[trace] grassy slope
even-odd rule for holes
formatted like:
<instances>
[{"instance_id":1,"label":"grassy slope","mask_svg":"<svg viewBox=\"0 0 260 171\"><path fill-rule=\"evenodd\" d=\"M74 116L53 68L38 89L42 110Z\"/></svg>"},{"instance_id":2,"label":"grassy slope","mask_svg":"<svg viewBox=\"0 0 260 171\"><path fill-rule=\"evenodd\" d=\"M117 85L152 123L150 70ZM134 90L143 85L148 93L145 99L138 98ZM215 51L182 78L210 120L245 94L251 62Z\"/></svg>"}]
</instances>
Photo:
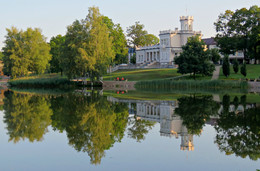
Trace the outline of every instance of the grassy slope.
<instances>
[{"instance_id":1,"label":"grassy slope","mask_svg":"<svg viewBox=\"0 0 260 171\"><path fill-rule=\"evenodd\" d=\"M103 77L104 80L113 80L117 77L123 77L127 79L129 80L127 81L133 81L150 80L165 79L174 77L182 75L178 73L177 74L177 69L139 69L137 70L121 70L108 74Z\"/></svg>"},{"instance_id":2,"label":"grassy slope","mask_svg":"<svg viewBox=\"0 0 260 171\"><path fill-rule=\"evenodd\" d=\"M234 66L230 65L230 76L226 78L223 74L223 71L221 67L220 71L220 75L219 79L228 80L237 80L241 78L259 78L260 76L260 65L255 65L249 64L251 65L247 65L247 76L245 77L240 73L240 69L239 71L236 75L233 70L233 67Z\"/></svg>"}]
</instances>

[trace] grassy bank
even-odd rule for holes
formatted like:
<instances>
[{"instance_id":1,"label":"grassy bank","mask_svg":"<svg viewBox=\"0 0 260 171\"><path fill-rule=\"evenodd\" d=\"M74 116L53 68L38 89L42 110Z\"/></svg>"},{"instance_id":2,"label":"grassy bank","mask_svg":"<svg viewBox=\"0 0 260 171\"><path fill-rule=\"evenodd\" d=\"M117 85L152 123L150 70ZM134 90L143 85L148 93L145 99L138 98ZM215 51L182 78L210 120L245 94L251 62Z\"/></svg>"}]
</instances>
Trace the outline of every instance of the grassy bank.
<instances>
[{"instance_id":1,"label":"grassy bank","mask_svg":"<svg viewBox=\"0 0 260 171\"><path fill-rule=\"evenodd\" d=\"M12 87L25 88L58 88L67 89L75 87L76 84L72 82L67 78L65 77L61 77L60 75L56 74L45 74L43 75L31 76L14 79L13 79L9 81L9 85Z\"/></svg>"},{"instance_id":2,"label":"grassy bank","mask_svg":"<svg viewBox=\"0 0 260 171\"><path fill-rule=\"evenodd\" d=\"M226 80L237 80L246 78L251 79L259 78L260 76L260 65L258 64L256 65L252 64L248 64L247 66L246 64L247 70L247 76L245 77L240 73L240 69L239 71L237 74L233 72L233 67L234 66L230 65L230 75L227 77L226 78L223 74L223 70L221 67L220 72L219 79Z\"/></svg>"},{"instance_id":3,"label":"grassy bank","mask_svg":"<svg viewBox=\"0 0 260 171\"><path fill-rule=\"evenodd\" d=\"M135 70L119 70L115 72L108 74L103 77L104 80L109 81L109 80L111 81L118 77L120 78L124 77L125 78L129 81L135 81L150 80L165 79L172 78L177 76L181 76L181 74L177 73L177 69L137 69Z\"/></svg>"},{"instance_id":4,"label":"grassy bank","mask_svg":"<svg viewBox=\"0 0 260 171\"><path fill-rule=\"evenodd\" d=\"M161 90L166 90L168 91L172 89L189 90L221 90L226 89L224 90L241 89L246 89L248 88L248 84L247 82L237 81L233 81L213 80L195 80L197 81L191 80L177 80L179 81L173 80L154 80L152 81L141 81L136 83L136 87L137 89L146 90L144 89L156 90L160 89Z\"/></svg>"}]
</instances>

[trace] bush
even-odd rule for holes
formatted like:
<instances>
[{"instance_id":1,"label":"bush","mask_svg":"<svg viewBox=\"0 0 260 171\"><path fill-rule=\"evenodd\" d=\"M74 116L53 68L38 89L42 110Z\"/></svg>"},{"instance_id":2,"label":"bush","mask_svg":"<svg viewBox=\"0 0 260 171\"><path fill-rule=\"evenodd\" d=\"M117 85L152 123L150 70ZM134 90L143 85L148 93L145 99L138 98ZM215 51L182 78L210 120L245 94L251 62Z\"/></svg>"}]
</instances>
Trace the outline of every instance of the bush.
<instances>
[{"instance_id":1,"label":"bush","mask_svg":"<svg viewBox=\"0 0 260 171\"><path fill-rule=\"evenodd\" d=\"M233 64L233 69L236 74L239 70L239 64L236 58Z\"/></svg>"},{"instance_id":2,"label":"bush","mask_svg":"<svg viewBox=\"0 0 260 171\"><path fill-rule=\"evenodd\" d=\"M223 72L223 76L224 74L227 78L230 74L230 66L229 62L228 55L225 55L223 61L223 66L222 64Z\"/></svg>"},{"instance_id":3,"label":"bush","mask_svg":"<svg viewBox=\"0 0 260 171\"><path fill-rule=\"evenodd\" d=\"M246 63L244 62L241 67L241 73L245 78L247 74Z\"/></svg>"}]
</instances>

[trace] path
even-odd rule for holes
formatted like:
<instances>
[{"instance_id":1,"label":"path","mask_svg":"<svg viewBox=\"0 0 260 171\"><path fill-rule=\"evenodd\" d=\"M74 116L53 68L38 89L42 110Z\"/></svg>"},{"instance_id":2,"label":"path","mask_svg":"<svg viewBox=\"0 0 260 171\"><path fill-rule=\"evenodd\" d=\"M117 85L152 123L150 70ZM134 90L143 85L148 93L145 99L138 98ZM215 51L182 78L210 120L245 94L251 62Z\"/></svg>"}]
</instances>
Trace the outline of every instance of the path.
<instances>
[{"instance_id":1,"label":"path","mask_svg":"<svg viewBox=\"0 0 260 171\"><path fill-rule=\"evenodd\" d=\"M216 65L215 70L213 73L211 80L217 80L219 78L219 74L221 66L217 66Z\"/></svg>"}]
</instances>

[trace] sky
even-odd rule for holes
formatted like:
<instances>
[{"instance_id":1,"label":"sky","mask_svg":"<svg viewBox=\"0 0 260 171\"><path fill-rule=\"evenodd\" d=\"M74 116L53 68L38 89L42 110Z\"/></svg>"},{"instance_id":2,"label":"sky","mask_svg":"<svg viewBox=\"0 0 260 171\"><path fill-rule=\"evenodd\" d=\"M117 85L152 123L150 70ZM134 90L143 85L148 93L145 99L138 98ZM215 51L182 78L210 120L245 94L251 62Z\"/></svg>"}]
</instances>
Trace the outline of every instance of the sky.
<instances>
[{"instance_id":1,"label":"sky","mask_svg":"<svg viewBox=\"0 0 260 171\"><path fill-rule=\"evenodd\" d=\"M213 23L217 20L219 14L225 12L225 10L236 10L244 7L248 8L253 5L257 5L260 6L260 0L179 0L132 0L128 1L120 0L0 0L0 49L4 46L4 42L6 33L6 28L10 28L13 26L24 30L29 27L35 28L36 27L41 29L43 34L47 37L47 42L52 37L60 34L65 35L67 26L71 24L77 19L84 19L88 12L88 8L94 6L99 7L101 14L105 15L112 19L114 23L119 23L125 32L126 28L132 25L137 21L145 25L145 28L148 32L157 36L161 30L175 29L176 27L180 28L179 16L188 15L194 16L194 31L202 31L203 38L211 37L216 34Z\"/></svg>"}]
</instances>

